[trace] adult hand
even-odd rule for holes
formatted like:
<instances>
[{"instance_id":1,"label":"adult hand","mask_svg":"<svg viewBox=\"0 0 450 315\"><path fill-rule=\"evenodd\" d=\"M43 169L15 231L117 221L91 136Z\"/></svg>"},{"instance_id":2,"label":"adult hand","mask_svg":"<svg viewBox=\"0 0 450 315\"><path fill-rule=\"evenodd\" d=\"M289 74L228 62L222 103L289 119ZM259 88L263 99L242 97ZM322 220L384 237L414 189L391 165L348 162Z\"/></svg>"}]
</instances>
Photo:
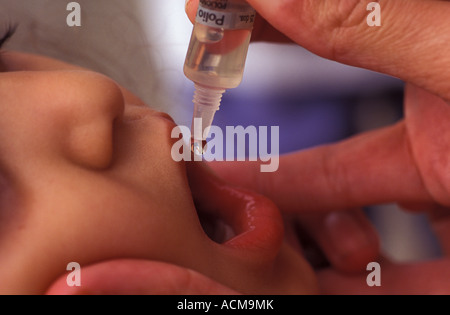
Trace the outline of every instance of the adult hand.
<instances>
[{"instance_id":1,"label":"adult hand","mask_svg":"<svg viewBox=\"0 0 450 315\"><path fill-rule=\"evenodd\" d=\"M437 208L430 211L432 227L443 248L444 258L437 260L411 264L398 264L387 261L380 261L381 265L380 273L381 287L369 287L366 283L366 278L368 273L350 277L331 269L320 271L318 277L324 294L391 294L413 295L432 294L444 295L450 293L450 286L447 280L450 273L450 213L447 208Z\"/></svg>"},{"instance_id":2,"label":"adult hand","mask_svg":"<svg viewBox=\"0 0 450 315\"><path fill-rule=\"evenodd\" d=\"M361 135L344 142L282 157L279 171L273 174L261 174L256 163L219 163L213 165L217 172L230 181L258 191L270 197L286 212L293 213L331 211L357 208L369 205L395 202L409 209L426 210L433 214L438 210L441 214L433 221L441 240L449 239L449 227L447 209L450 205L450 166L449 155L450 128L446 125L450 118L450 97L449 72L450 57L440 53L450 46L450 26L447 17L450 12L450 3L445 1L417 0L378 1L382 10L382 27L369 27L366 22L368 1L352 0L247 0L273 27L264 22L257 25L255 31L255 40L272 40L276 35L275 28L300 45L323 57L347 64L380 72L397 77L407 82L405 102L405 120L393 126ZM382 292L421 293L434 292L450 292L450 285L441 281L450 269L447 258L434 262L406 266L387 264L388 283L382 287ZM334 285L333 292L344 289L356 291L366 285L364 280L359 287L347 277L341 275L342 287L326 281L332 278L325 275L323 283ZM449 244L442 242L445 252L449 252ZM423 279L427 279L429 286L423 288ZM323 242L333 243L331 238Z\"/></svg>"},{"instance_id":3,"label":"adult hand","mask_svg":"<svg viewBox=\"0 0 450 315\"><path fill-rule=\"evenodd\" d=\"M411 85L407 87L406 100L406 119L393 126L363 134L343 142L281 157L279 171L275 173L260 173L257 163L218 163L213 165L215 170L230 181L257 190L274 200L283 211L290 213L297 213L302 219L311 212L320 219L313 219L314 224L319 224L319 230L303 221L304 226L315 235L323 247L328 248L331 254L338 252L333 246L342 241L333 235L348 236L350 240L352 233L343 228L331 234L329 226L319 222L328 222L319 213L330 211L352 209L375 204L397 203L408 209L427 211L432 219L432 225L446 255L450 254L450 184L449 153L450 130L445 124L450 118L450 106L438 97ZM366 283L367 272L357 276L349 276L330 269L320 273L321 287L325 293L365 293L402 294L450 293L450 286L445 279L450 272L450 257L445 257L436 261L413 264L395 264L382 260L382 287L374 289L368 287ZM356 228L358 224L348 213L347 224Z\"/></svg>"},{"instance_id":4,"label":"adult hand","mask_svg":"<svg viewBox=\"0 0 450 315\"><path fill-rule=\"evenodd\" d=\"M447 1L427 0L418 0L376 1L381 5L382 27L369 27L366 22L368 14L367 5L374 1L366 0L299 0L295 1L289 0L272 1L268 0L248 0L252 5L275 27L294 41L320 56L354 66L365 68L394 76L423 88L445 99L450 101L450 88L447 83L450 77L450 72L441 70L450 62L450 57L441 53L450 47L449 34L450 26L447 17L450 12L450 5ZM266 40L264 34L256 33L259 39Z\"/></svg>"},{"instance_id":5,"label":"adult hand","mask_svg":"<svg viewBox=\"0 0 450 315\"><path fill-rule=\"evenodd\" d=\"M294 42L322 57L343 63L376 71L394 76L422 87L445 99L450 101L449 71L442 71L444 65L450 63L450 56L444 53L450 46L450 25L447 18L450 11L450 2L434 0L400 0L392 1L382 0L376 1L381 5L382 27L369 27L366 21L369 13L366 6L373 1L364 0L247 0L265 20L258 18L253 35L253 41ZM186 10L192 22L200 0L187 0Z\"/></svg>"}]
</instances>

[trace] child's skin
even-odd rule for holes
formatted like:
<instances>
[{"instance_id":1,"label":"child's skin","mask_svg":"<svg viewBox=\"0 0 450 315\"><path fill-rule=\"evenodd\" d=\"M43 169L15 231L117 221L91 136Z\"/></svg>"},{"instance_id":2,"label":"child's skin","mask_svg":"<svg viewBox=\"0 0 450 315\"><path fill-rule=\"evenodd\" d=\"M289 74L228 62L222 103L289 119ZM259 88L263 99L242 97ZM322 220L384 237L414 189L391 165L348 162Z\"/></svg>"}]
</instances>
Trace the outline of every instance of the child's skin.
<instances>
[{"instance_id":1,"label":"child's skin","mask_svg":"<svg viewBox=\"0 0 450 315\"><path fill-rule=\"evenodd\" d=\"M68 262L78 262L82 267L112 259L140 259L166 262L195 270L241 293L316 293L317 285L312 270L303 258L283 241L283 226L279 210L266 198L225 184L197 163L188 165L174 162L171 157L171 148L175 141L169 136L175 125L171 118L146 106L140 100L108 78L52 59L13 52L1 53L0 93L0 175L1 188L0 237L0 293L44 293L56 279L66 272ZM200 225L192 194L200 209L213 212L233 227L237 235L234 239L218 244L207 237Z\"/></svg>"}]
</instances>

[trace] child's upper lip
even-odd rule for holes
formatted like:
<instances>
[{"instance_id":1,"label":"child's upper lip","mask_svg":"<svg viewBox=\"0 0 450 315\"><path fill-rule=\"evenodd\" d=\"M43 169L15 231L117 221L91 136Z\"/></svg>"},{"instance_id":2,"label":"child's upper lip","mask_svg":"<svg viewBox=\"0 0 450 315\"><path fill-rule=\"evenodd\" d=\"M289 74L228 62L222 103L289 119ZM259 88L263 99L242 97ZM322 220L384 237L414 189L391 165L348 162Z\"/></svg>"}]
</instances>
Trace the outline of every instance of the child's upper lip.
<instances>
[{"instance_id":1,"label":"child's upper lip","mask_svg":"<svg viewBox=\"0 0 450 315\"><path fill-rule=\"evenodd\" d=\"M283 223L281 215L277 207L269 199L250 191L231 186L213 174L203 163L197 162L192 162L187 164L187 169L190 186L196 205L204 211L221 219L233 228L236 235L229 240L225 241L223 245L231 250L253 256L259 260L266 259L274 259L278 253L283 241L284 233Z\"/></svg>"}]
</instances>

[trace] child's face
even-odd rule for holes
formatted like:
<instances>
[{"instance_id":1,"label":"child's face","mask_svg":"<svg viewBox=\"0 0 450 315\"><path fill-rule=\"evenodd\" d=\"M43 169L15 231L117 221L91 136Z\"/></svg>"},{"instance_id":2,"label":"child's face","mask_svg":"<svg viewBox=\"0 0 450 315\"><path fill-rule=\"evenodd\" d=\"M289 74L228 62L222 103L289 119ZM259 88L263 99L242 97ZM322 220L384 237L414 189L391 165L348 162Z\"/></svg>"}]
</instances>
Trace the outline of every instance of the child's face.
<instances>
[{"instance_id":1,"label":"child's face","mask_svg":"<svg viewBox=\"0 0 450 315\"><path fill-rule=\"evenodd\" d=\"M172 146L177 139L171 139L171 132L175 125L169 117L145 106L135 97L104 76L76 68L54 60L11 52L1 54L0 93L0 293L43 293L55 279L64 274L68 263L77 261L82 267L109 259L134 258L168 262L196 270L232 288L245 293L315 293L315 280L306 262L295 252L282 242L283 228L278 210L265 198L226 185L218 180L197 163L188 165L174 162L171 156ZM210 225L216 232L216 243L206 235L201 225L192 196L196 199L197 207L231 226L237 235L230 241L218 232L220 224Z\"/></svg>"}]
</instances>

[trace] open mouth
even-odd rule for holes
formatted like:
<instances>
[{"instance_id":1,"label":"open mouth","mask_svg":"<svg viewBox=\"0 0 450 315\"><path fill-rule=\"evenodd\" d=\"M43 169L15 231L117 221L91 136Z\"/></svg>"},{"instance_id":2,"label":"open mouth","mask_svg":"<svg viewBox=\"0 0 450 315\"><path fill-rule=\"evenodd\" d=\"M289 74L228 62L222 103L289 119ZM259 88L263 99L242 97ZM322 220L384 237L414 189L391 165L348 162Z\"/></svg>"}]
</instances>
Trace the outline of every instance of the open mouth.
<instances>
[{"instance_id":1,"label":"open mouth","mask_svg":"<svg viewBox=\"0 0 450 315\"><path fill-rule=\"evenodd\" d=\"M282 217L277 207L268 199L255 193L240 188L234 187L221 180L210 171L204 163L192 162L187 164L187 173L192 194L199 217L206 234L215 242L227 246L251 251L265 249L277 252L283 240L284 232Z\"/></svg>"},{"instance_id":2,"label":"open mouth","mask_svg":"<svg viewBox=\"0 0 450 315\"><path fill-rule=\"evenodd\" d=\"M210 213L207 209L203 209L201 203L194 200L195 205L200 222L204 231L209 238L220 245L225 243L237 235L232 226L226 222L216 214Z\"/></svg>"}]
</instances>

